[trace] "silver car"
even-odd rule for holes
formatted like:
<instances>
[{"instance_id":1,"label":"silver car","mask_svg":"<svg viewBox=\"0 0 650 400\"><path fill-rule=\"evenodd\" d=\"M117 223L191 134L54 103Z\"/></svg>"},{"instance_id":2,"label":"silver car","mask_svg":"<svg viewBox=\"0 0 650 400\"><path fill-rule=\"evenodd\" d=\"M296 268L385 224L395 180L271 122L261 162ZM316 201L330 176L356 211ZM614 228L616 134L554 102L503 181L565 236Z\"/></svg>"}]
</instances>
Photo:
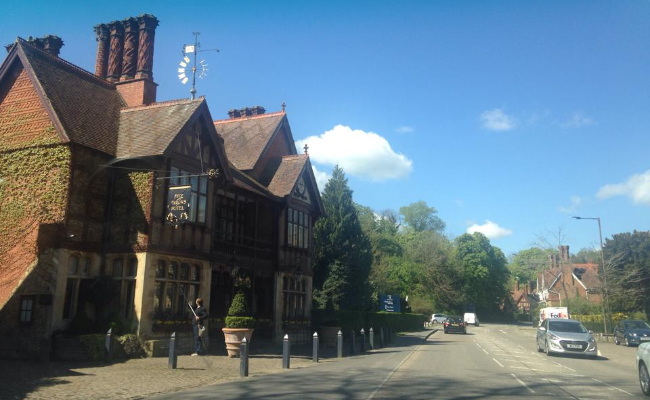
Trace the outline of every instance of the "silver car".
<instances>
[{"instance_id":1,"label":"silver car","mask_svg":"<svg viewBox=\"0 0 650 400\"><path fill-rule=\"evenodd\" d=\"M538 329L536 339L538 352L544 352L548 355L557 354L581 354L593 359L597 358L598 353L596 339L592 336L592 332L587 330L579 321L569 319L547 318Z\"/></svg>"},{"instance_id":2,"label":"silver car","mask_svg":"<svg viewBox=\"0 0 650 400\"><path fill-rule=\"evenodd\" d=\"M640 384L642 391L646 396L650 396L650 376L648 372L648 368L650 368L650 343L643 343L637 348L636 360L639 374L639 378Z\"/></svg>"}]
</instances>

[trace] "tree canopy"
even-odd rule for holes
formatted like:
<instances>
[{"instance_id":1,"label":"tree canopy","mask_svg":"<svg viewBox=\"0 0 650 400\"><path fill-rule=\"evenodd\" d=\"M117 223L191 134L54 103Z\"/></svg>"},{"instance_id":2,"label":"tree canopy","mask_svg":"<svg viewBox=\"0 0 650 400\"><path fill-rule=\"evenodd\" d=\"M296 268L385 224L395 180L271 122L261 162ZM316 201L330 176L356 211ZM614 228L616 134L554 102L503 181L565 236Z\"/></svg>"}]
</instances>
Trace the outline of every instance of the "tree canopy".
<instances>
[{"instance_id":1,"label":"tree canopy","mask_svg":"<svg viewBox=\"0 0 650 400\"><path fill-rule=\"evenodd\" d=\"M425 201L419 201L406 206L400 207L399 212L403 217L404 223L411 229L417 232L420 232L428 230L440 233L444 231L445 227L445 223L437 215L437 210L433 207L429 207Z\"/></svg>"}]
</instances>

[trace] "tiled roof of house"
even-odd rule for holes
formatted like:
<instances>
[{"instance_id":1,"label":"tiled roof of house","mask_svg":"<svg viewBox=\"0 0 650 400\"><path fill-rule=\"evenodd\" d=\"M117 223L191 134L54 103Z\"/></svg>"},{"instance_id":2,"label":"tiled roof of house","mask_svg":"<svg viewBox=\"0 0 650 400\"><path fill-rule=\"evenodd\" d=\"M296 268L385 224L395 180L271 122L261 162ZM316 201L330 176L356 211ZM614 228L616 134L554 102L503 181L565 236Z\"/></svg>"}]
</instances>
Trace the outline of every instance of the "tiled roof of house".
<instances>
[{"instance_id":1,"label":"tiled roof of house","mask_svg":"<svg viewBox=\"0 0 650 400\"><path fill-rule=\"evenodd\" d=\"M233 178L233 184L236 186L258 194L270 198L275 198L274 194L272 193L265 187L241 171L234 167L231 162L230 168Z\"/></svg>"},{"instance_id":2,"label":"tiled roof of house","mask_svg":"<svg viewBox=\"0 0 650 400\"><path fill-rule=\"evenodd\" d=\"M591 289L602 287L601 286L598 274L598 264L592 263L585 263L583 264L573 264L574 270L574 274L577 275L580 280L586 288ZM575 269L585 270L580 274L576 274Z\"/></svg>"},{"instance_id":3,"label":"tiled roof of house","mask_svg":"<svg viewBox=\"0 0 650 400\"><path fill-rule=\"evenodd\" d=\"M293 155L283 156L279 165L271 181L268 186L268 189L277 196L282 197L290 194L304 168L304 166L309 156L302 154L298 155Z\"/></svg>"},{"instance_id":4,"label":"tiled roof of house","mask_svg":"<svg viewBox=\"0 0 650 400\"><path fill-rule=\"evenodd\" d=\"M181 100L157 103L146 106L141 106L122 109L119 122L119 133L116 157L123 158L152 155L159 155L163 153L203 102L203 98L193 100Z\"/></svg>"},{"instance_id":5,"label":"tiled roof of house","mask_svg":"<svg viewBox=\"0 0 650 400\"><path fill-rule=\"evenodd\" d=\"M278 127L285 114L284 112L272 113L241 118L213 121L217 131L224 139L226 151L229 159L235 167L241 170L249 170L253 168Z\"/></svg>"},{"instance_id":6,"label":"tiled roof of house","mask_svg":"<svg viewBox=\"0 0 650 400\"><path fill-rule=\"evenodd\" d=\"M35 47L22 39L18 39L17 46L27 59L25 67L31 70L35 76L46 100L56 114L65 134L70 141L110 154L115 154L117 143L117 136L120 110L125 104L114 86L109 83L78 67Z\"/></svg>"}]
</instances>

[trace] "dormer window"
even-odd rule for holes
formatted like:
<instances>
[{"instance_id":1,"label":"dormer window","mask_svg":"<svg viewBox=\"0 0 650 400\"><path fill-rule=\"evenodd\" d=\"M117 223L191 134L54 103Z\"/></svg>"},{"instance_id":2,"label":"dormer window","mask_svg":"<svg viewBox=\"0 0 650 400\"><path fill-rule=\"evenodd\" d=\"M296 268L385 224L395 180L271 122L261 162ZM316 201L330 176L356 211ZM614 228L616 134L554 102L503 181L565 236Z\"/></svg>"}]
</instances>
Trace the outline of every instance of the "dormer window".
<instances>
[{"instance_id":1,"label":"dormer window","mask_svg":"<svg viewBox=\"0 0 650 400\"><path fill-rule=\"evenodd\" d=\"M309 248L310 227L311 217L307 214L291 208L289 208L287 219L288 223L287 238L287 243L289 246L306 249Z\"/></svg>"},{"instance_id":2,"label":"dormer window","mask_svg":"<svg viewBox=\"0 0 650 400\"><path fill-rule=\"evenodd\" d=\"M188 222L191 222L205 224L206 217L208 182L206 177L178 168L172 166L171 173L170 186L190 186L191 188Z\"/></svg>"}]
</instances>

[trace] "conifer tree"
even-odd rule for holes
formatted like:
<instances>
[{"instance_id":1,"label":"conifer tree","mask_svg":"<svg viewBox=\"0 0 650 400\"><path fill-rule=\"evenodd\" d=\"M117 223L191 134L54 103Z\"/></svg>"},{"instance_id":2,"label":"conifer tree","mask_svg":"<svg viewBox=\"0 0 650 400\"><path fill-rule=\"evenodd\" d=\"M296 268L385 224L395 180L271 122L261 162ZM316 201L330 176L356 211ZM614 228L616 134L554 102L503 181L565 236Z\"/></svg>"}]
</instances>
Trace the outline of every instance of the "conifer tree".
<instances>
[{"instance_id":1,"label":"conifer tree","mask_svg":"<svg viewBox=\"0 0 650 400\"><path fill-rule=\"evenodd\" d=\"M363 310L370 308L370 288L368 277L372 260L371 245L370 241L362 230L355 205L352 198L352 191L349 187L347 179L342 168L336 166L330 179L326 185L322 195L326 215L317 222L314 228L314 298L319 308L328 308L352 310Z\"/></svg>"}]
</instances>

